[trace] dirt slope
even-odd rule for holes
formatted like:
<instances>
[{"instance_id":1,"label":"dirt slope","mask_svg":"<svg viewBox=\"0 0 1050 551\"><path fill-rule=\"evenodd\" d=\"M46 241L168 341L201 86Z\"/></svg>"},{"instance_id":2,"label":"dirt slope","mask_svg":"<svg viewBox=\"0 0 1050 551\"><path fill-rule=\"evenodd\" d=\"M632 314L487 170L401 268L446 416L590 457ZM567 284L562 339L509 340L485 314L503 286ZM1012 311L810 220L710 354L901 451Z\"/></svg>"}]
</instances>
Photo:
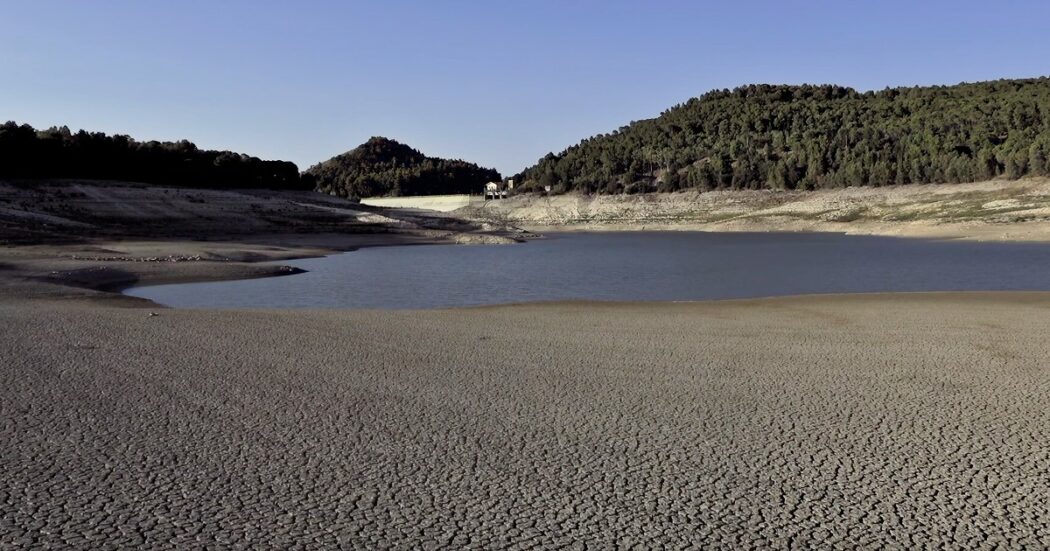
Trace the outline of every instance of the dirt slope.
<instances>
[{"instance_id":1,"label":"dirt slope","mask_svg":"<svg viewBox=\"0 0 1050 551\"><path fill-rule=\"evenodd\" d=\"M533 229L590 230L675 229L719 231L827 231L848 233L927 237L958 237L975 239L1050 240L1050 179L1027 179L1019 181L996 181L967 184L914 185L879 188L852 188L806 192L747 191L686 192L662 194L598 196L566 195L550 197L524 195L457 210L454 214L475 220L519 225Z\"/></svg>"},{"instance_id":2,"label":"dirt slope","mask_svg":"<svg viewBox=\"0 0 1050 551\"><path fill-rule=\"evenodd\" d=\"M364 206L320 193L259 190L225 190L174 188L131 183L65 180L61 181L0 181L0 242L15 243L68 241L89 238L167 238L225 238L262 234L422 232L473 232L481 229L479 225L448 217L431 217L423 213Z\"/></svg>"}]
</instances>

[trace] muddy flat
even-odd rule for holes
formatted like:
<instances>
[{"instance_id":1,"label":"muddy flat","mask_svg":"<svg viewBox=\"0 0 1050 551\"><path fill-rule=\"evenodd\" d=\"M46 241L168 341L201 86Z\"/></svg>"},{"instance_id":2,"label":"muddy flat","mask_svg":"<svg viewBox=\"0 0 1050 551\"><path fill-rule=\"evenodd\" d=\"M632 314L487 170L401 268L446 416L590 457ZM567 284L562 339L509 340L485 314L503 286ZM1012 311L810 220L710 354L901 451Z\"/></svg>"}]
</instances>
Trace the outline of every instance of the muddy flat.
<instances>
[{"instance_id":1,"label":"muddy flat","mask_svg":"<svg viewBox=\"0 0 1050 551\"><path fill-rule=\"evenodd\" d=\"M558 547L586 541L599 546L814 547L1045 547L1050 545L1050 381L1050 294L990 293L841 296L681 304L553 304L436 311L205 311L126 308L74 300L0 301L0 493L0 547L224 547L495 548Z\"/></svg>"}]
</instances>

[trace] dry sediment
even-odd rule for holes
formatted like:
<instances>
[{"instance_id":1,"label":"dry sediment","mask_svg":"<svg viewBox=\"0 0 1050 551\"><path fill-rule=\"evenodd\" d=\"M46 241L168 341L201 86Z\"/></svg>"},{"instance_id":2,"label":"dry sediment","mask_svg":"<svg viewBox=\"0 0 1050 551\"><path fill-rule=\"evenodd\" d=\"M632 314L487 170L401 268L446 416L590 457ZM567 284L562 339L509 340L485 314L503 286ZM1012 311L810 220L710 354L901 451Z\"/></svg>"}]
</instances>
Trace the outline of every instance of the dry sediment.
<instances>
[{"instance_id":1,"label":"dry sediment","mask_svg":"<svg viewBox=\"0 0 1050 551\"><path fill-rule=\"evenodd\" d=\"M455 215L474 220L511 224L539 231L619 231L642 230L765 231L833 232L855 234L931 238L956 238L989 241L1050 241L1050 180L1042 177L1015 181L1002 180L964 184L933 184L796 191L719 191L586 196L570 194L549 197L531 194L520 195L506 200L490 201L455 211Z\"/></svg>"},{"instance_id":2,"label":"dry sediment","mask_svg":"<svg viewBox=\"0 0 1050 551\"><path fill-rule=\"evenodd\" d=\"M258 242L260 237L310 238L317 235L367 236L378 234L398 234L442 240L464 233L486 233L493 239L503 234L518 235L510 228L492 228L479 232L479 225L452 217L435 215L424 211L368 207L339 198L315 192L178 188L122 182L71 180L0 181L0 244L83 243L93 240L207 240L221 239L243 242Z\"/></svg>"},{"instance_id":3,"label":"dry sediment","mask_svg":"<svg viewBox=\"0 0 1050 551\"><path fill-rule=\"evenodd\" d=\"M589 542L595 546L811 547L1050 547L1050 403L1050 293L988 293L813 297L688 304L549 304L421 312L325 311L149 311L74 302L0 300L0 548L43 547L111 548L148 547L540 548Z\"/></svg>"}]
</instances>

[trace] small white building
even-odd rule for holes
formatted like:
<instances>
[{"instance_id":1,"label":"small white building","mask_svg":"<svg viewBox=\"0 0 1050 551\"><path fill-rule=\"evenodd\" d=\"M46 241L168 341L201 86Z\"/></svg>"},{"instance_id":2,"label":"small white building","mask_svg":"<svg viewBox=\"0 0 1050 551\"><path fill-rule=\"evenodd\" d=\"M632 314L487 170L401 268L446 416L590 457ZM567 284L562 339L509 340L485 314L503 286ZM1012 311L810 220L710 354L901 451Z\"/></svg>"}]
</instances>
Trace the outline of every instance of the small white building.
<instances>
[{"instance_id":1,"label":"small white building","mask_svg":"<svg viewBox=\"0 0 1050 551\"><path fill-rule=\"evenodd\" d=\"M484 193L485 200L492 199L498 199L505 198L508 194L508 189L512 189L512 180L506 187L502 182L489 182L485 184Z\"/></svg>"}]
</instances>

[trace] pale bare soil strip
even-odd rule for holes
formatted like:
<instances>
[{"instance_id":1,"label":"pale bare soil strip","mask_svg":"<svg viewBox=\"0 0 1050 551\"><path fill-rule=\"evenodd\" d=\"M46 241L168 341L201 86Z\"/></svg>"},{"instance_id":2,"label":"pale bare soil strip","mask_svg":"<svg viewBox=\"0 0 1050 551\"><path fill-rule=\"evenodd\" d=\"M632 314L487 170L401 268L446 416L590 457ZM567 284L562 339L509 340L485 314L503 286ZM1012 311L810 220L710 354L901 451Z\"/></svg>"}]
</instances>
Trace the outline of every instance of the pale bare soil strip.
<instances>
[{"instance_id":1,"label":"pale bare soil strip","mask_svg":"<svg viewBox=\"0 0 1050 551\"><path fill-rule=\"evenodd\" d=\"M122 182L71 180L0 180L0 244L25 244L82 242L88 239L171 239L228 240L255 242L272 235L287 236L389 234L453 242L509 242L504 233L517 234L508 229L405 209L386 209L364 206L339 198L308 191L230 190L179 188Z\"/></svg>"},{"instance_id":2,"label":"pale bare soil strip","mask_svg":"<svg viewBox=\"0 0 1050 551\"><path fill-rule=\"evenodd\" d=\"M1050 547L1050 293L818 297L691 304L554 304L423 312L307 311L228 312L115 308L75 301L0 301L0 548L256 547L373 548L551 548L588 540L599 548L635 546L945 548Z\"/></svg>"},{"instance_id":3,"label":"pale bare soil strip","mask_svg":"<svg viewBox=\"0 0 1050 551\"><path fill-rule=\"evenodd\" d=\"M641 230L770 231L820 231L910 237L955 238L983 240L1050 241L1050 179L1031 178L1018 181L996 181L967 184L914 185L877 188L852 188L803 192L777 191L719 191L703 193L689 192L663 194L592 196L573 194L554 196L521 195L507 200L491 201L455 211L457 215L476 220L513 224L535 230Z\"/></svg>"}]
</instances>

